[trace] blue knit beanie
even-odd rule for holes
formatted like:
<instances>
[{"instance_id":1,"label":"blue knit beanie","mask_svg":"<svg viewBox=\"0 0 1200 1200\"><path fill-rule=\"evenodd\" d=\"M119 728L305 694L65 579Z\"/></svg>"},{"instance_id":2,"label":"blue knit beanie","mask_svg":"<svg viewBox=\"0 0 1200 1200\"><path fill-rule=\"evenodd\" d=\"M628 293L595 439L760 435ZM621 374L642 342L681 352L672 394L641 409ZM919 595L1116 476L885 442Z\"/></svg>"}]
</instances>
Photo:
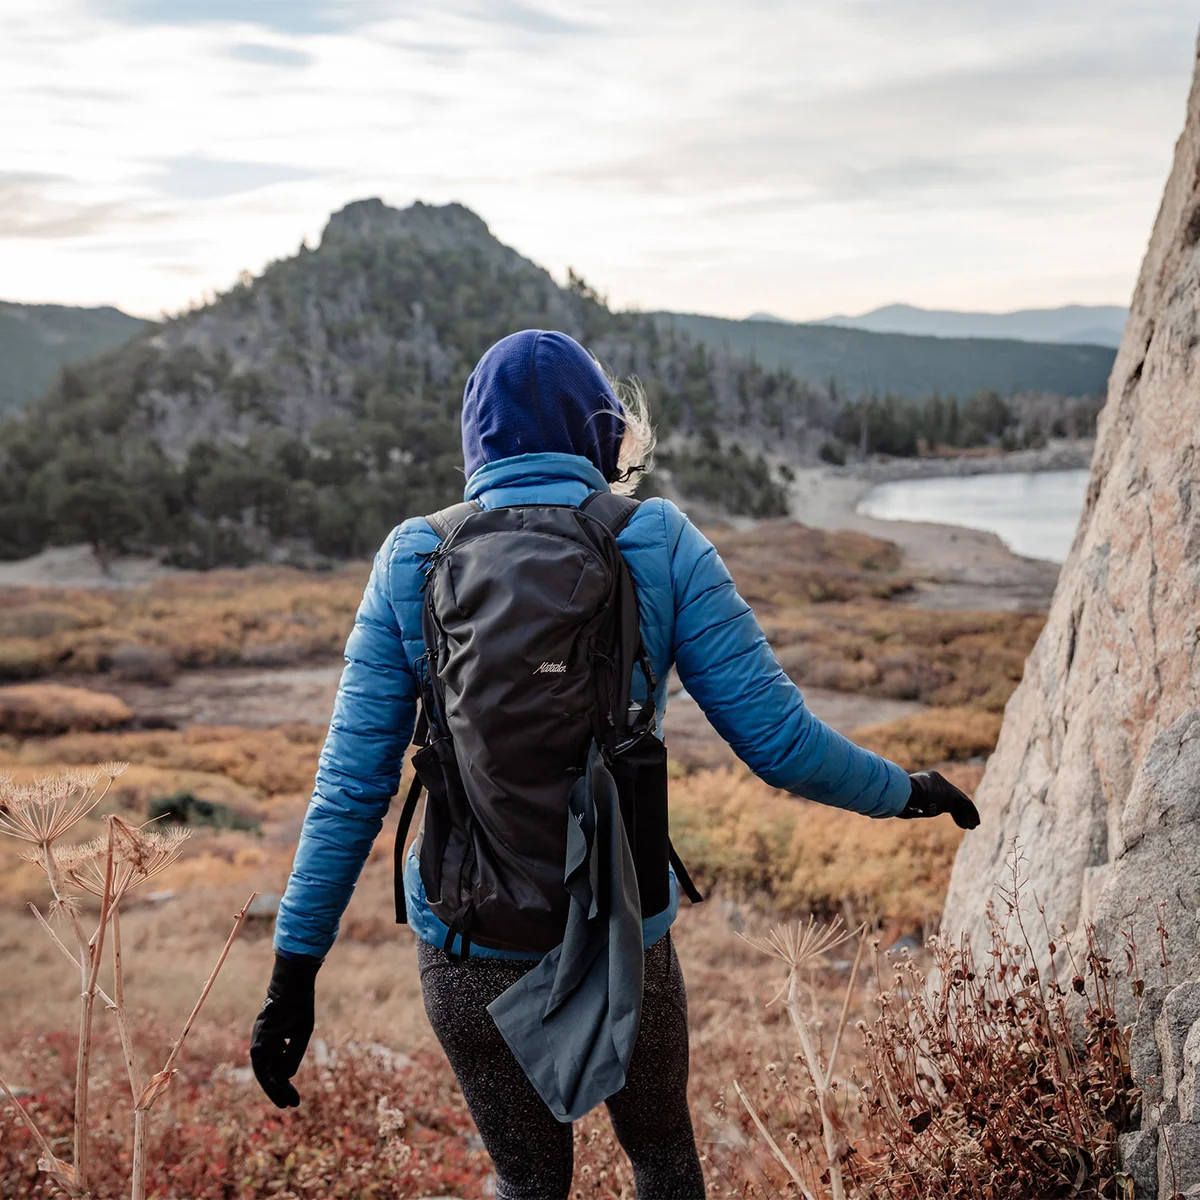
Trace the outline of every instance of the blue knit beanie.
<instances>
[{"instance_id":1,"label":"blue knit beanie","mask_svg":"<svg viewBox=\"0 0 1200 1200\"><path fill-rule=\"evenodd\" d=\"M615 477L624 426L624 410L597 364L581 345L563 333L527 329L501 339L483 354L465 386L462 419L462 433L465 470L468 478L482 465L504 458L536 452L558 452L585 457L610 481Z\"/></svg>"}]
</instances>

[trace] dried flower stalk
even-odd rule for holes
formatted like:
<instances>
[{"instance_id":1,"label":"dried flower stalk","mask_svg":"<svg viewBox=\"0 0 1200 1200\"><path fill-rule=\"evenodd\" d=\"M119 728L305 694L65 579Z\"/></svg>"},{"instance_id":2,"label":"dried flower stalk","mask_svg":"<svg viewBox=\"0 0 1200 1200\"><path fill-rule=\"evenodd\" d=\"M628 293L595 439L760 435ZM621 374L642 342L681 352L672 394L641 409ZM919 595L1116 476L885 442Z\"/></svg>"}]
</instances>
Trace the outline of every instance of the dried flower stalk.
<instances>
[{"instance_id":1,"label":"dried flower stalk","mask_svg":"<svg viewBox=\"0 0 1200 1200\"><path fill-rule=\"evenodd\" d=\"M826 926L819 925L811 915L807 924L776 926L763 938L743 937L747 942L764 953L783 962L789 971L783 986L772 1002L786 995L785 1007L800 1046L805 1066L812 1080L821 1125L832 1200L845 1200L846 1194L842 1163L850 1145L842 1118L837 1108L833 1075L865 942L865 927L849 932L839 918ZM846 992L838 1027L828 1062L823 1062L810 1021L800 1002L800 972L825 964L829 952L856 935L858 939L858 950ZM762 1131L759 1117L751 1110L751 1116ZM773 1153L779 1156L777 1144L769 1140ZM749 1106L739 1086L738 1091L745 1105Z\"/></svg>"},{"instance_id":2,"label":"dried flower stalk","mask_svg":"<svg viewBox=\"0 0 1200 1200\"><path fill-rule=\"evenodd\" d=\"M160 874L176 860L188 833L133 826L117 816L105 816L106 835L76 846L55 846L55 842L95 809L125 765L111 762L89 772L73 771L18 786L10 776L0 776L0 833L33 845L26 857L44 869L52 895L51 913L63 912L69 920L79 951L72 952L34 904L29 907L58 950L79 970L81 985L80 1020L75 1089L74 1162L68 1165L55 1156L33 1120L1 1079L0 1086L43 1151L38 1166L54 1184L73 1197L90 1200L88 1106L94 1005L97 995L115 1013L132 1096L134 1145L130 1184L132 1200L144 1200L147 1168L146 1141L150 1108L175 1075L174 1064L244 922L254 893L235 917L234 926L162 1070L145 1083L138 1065L125 1002L123 961L120 932L120 904L130 891ZM115 997L109 997L98 984L107 928L111 925ZM90 937L84 933L78 894L88 894L101 900L98 923Z\"/></svg>"}]
</instances>

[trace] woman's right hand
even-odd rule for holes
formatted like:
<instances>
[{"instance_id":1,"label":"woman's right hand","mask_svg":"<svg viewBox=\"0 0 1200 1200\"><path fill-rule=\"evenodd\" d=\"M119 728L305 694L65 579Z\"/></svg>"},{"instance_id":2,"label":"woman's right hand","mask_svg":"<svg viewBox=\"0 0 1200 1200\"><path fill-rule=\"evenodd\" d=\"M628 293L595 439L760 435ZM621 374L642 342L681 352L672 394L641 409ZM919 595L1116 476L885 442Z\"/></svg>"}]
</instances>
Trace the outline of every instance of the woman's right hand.
<instances>
[{"instance_id":1,"label":"woman's right hand","mask_svg":"<svg viewBox=\"0 0 1200 1200\"><path fill-rule=\"evenodd\" d=\"M253 1027L250 1051L251 1063L258 1082L270 1100L279 1108L297 1107L301 1099L291 1080L301 1063L314 1027L315 978L322 961L315 958L286 957L276 953L275 965L265 1001Z\"/></svg>"}]
</instances>

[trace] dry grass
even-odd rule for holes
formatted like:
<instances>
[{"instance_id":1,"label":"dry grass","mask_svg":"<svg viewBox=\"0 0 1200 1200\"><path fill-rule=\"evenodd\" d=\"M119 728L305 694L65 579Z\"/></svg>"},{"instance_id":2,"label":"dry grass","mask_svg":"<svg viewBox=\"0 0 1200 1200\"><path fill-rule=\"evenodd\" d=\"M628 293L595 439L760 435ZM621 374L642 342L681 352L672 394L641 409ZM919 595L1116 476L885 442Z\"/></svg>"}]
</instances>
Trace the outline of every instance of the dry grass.
<instances>
[{"instance_id":1,"label":"dry grass","mask_svg":"<svg viewBox=\"0 0 1200 1200\"><path fill-rule=\"evenodd\" d=\"M77 730L106 730L128 724L133 716L132 711L116 696L87 689L48 683L29 683L0 687L0 733L21 737L54 735Z\"/></svg>"},{"instance_id":2,"label":"dry grass","mask_svg":"<svg viewBox=\"0 0 1200 1200\"><path fill-rule=\"evenodd\" d=\"M769 788L744 771L722 770L695 773L675 782L671 795L672 838L686 864L706 885L719 884L723 892L771 911L846 915L855 921L884 922L903 931L917 930L937 918L961 832L948 819L912 822L876 821L795 799ZM954 767L945 773L961 786L972 787L980 774L976 768Z\"/></svg>"},{"instance_id":3,"label":"dry grass","mask_svg":"<svg viewBox=\"0 0 1200 1200\"><path fill-rule=\"evenodd\" d=\"M0 749L0 766L44 766L48 764L84 764L116 758L163 770L211 773L223 776L242 787L268 796L310 791L326 730L311 725L283 725L264 728L195 725L183 730L130 731L101 734L78 733L48 740L27 741L6 751Z\"/></svg>"},{"instance_id":4,"label":"dry grass","mask_svg":"<svg viewBox=\"0 0 1200 1200\"><path fill-rule=\"evenodd\" d=\"M879 603L797 607L772 616L763 623L783 666L798 684L865 693L889 698L918 700L937 707L966 706L1000 713L1022 676L1026 659L1044 623L1044 614L932 611Z\"/></svg>"},{"instance_id":5,"label":"dry grass","mask_svg":"<svg viewBox=\"0 0 1200 1200\"><path fill-rule=\"evenodd\" d=\"M102 818L113 813L139 822L144 820L153 801L184 792L256 819L265 815L257 793L218 773L175 768L138 765L130 768L113 784L104 802L72 830L66 840L72 843L98 837L103 831ZM179 864L165 877L162 887L173 887L188 882L202 884L246 881L263 858L263 842L246 834L207 833L191 842ZM22 858L20 846L6 840L0 842L0 904L17 909L38 898L45 886L40 868ZM96 761L93 757L6 768L20 784L43 774ZM293 808L302 812L303 801L296 797ZM291 828L298 830L299 818L297 814Z\"/></svg>"},{"instance_id":6,"label":"dry grass","mask_svg":"<svg viewBox=\"0 0 1200 1200\"><path fill-rule=\"evenodd\" d=\"M790 521L776 521L746 531L714 530L712 535L744 595L755 608L789 673L798 683L946 706L964 705L999 712L1019 680L1025 658L1044 622L1041 614L953 613L912 609L887 601L912 587L894 544L857 533L818 531ZM172 576L144 587L125 590L23 588L0 591L0 679L27 679L59 673L111 673L118 677L162 681L175 669L235 665L280 666L337 655L343 648L369 567L361 562L324 575L271 567Z\"/></svg>"},{"instance_id":7,"label":"dry grass","mask_svg":"<svg viewBox=\"0 0 1200 1200\"><path fill-rule=\"evenodd\" d=\"M399 1069L346 1051L323 1067L313 1053L296 1081L309 1102L299 1113L277 1114L244 1076L249 1031L271 968L270 921L251 923L234 946L208 1003L206 1018L152 1145L152 1195L235 1196L482 1195L487 1164L423 1013L408 931L391 916L390 819L363 872L318 987L317 1037L362 1045L376 1043L411 1056ZM738 1075L755 1103L778 1093L779 1071L755 1073L764 1063L791 1064L795 1048L784 1011L764 1007L777 985L775 970L732 932L764 932L768 915L788 911L857 916L885 926L886 938L923 928L939 911L959 833L949 821L875 822L791 799L734 770L696 772L672 781L673 833L685 861L717 892L713 903L683 913L675 934L689 979L694 1109L713 1195L775 1195L777 1166L727 1088ZM861 740L912 768L960 760L945 772L971 791L981 769L961 763L990 750L1002 705L1041 622L1039 617L918 612L885 601L907 587L894 546L856 534L831 535L783 522L748 534L718 531L714 539L798 681L961 706L861 731ZM251 890L282 892L325 731L312 725L258 729L194 726L185 730L89 731L0 743L0 767L24 775L53 766L126 758L138 763L76 834L94 838L106 813L144 814L151 801L182 791L250 813L262 823L262 835L201 829L154 885L168 898L129 904L121 923L142 1028L189 1008L228 930L228 918ZM340 652L367 570L358 564L324 577L271 568L177 577L125 593L27 589L0 593L0 678L98 671L163 679L165 666L280 665ZM0 1071L48 1081L30 1103L61 1134L70 1113L67 1027L78 1008L80 991L19 901L33 898L42 881L13 855L0 860L0 957L23 968L0 976ZM577 1195L632 1198L632 1178L603 1115L593 1114L577 1131ZM0 1155L0 1195L46 1195L29 1182L29 1147L6 1128ZM831 1031L837 1024L847 963L832 962L812 972L810 999ZM117 1121L97 1137L96 1165L118 1164L129 1147ZM871 1015L866 996L853 997L843 1053L861 1061L864 1041L852 1021ZM119 1074L120 1056L99 1012L101 1062ZM820 1124L793 1105L789 1133L820 1137ZM101 1072L95 1099L101 1120L118 1095Z\"/></svg>"},{"instance_id":8,"label":"dry grass","mask_svg":"<svg viewBox=\"0 0 1200 1200\"><path fill-rule=\"evenodd\" d=\"M59 673L99 673L115 668L121 673L156 678L163 655L177 667L236 665L281 665L340 654L370 568L359 562L322 575L279 566L175 575L135 589L12 588L0 591L0 679L23 679Z\"/></svg>"},{"instance_id":9,"label":"dry grass","mask_svg":"<svg viewBox=\"0 0 1200 1200\"><path fill-rule=\"evenodd\" d=\"M1021 677L1025 660L1044 623L1043 613L955 612L916 609L888 601L910 589L915 579L902 573L900 553L894 544L858 533L821 531L788 521L765 522L748 531L712 531L712 539L732 572L740 592L754 608L789 675L799 684L923 702L937 706L968 706L999 713Z\"/></svg>"},{"instance_id":10,"label":"dry grass","mask_svg":"<svg viewBox=\"0 0 1200 1200\"><path fill-rule=\"evenodd\" d=\"M1001 714L965 708L937 708L885 723L863 727L854 731L853 738L857 743L896 762L908 771L922 770L945 763L987 758L995 747L1002 721Z\"/></svg>"},{"instance_id":11,"label":"dry grass","mask_svg":"<svg viewBox=\"0 0 1200 1200\"><path fill-rule=\"evenodd\" d=\"M865 598L887 599L912 588L912 577L902 572L901 554L895 544L860 533L814 529L790 520L773 520L759 523L747 530L712 529L707 532L735 579L740 593L756 609L767 613L800 605L841 602Z\"/></svg>"}]
</instances>

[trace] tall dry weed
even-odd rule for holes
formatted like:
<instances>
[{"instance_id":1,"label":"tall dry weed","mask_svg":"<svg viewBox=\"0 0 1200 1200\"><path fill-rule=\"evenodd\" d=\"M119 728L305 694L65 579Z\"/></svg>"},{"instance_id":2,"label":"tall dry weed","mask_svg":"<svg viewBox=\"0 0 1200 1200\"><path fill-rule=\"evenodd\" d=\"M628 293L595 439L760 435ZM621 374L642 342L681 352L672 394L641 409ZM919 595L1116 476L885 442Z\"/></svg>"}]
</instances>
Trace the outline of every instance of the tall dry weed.
<instances>
[{"instance_id":1,"label":"tall dry weed","mask_svg":"<svg viewBox=\"0 0 1200 1200\"><path fill-rule=\"evenodd\" d=\"M176 1072L174 1064L245 919L247 904L235 918L232 932L162 1068L147 1079L141 1068L125 1002L124 971L120 932L120 907L128 893L160 875L177 859L187 831L162 831L131 825L113 814L104 818L106 835L83 843L58 845L102 800L125 768L123 763L107 763L91 771L77 770L18 782L10 776L0 777L0 833L27 845L26 857L43 869L52 899L48 917L31 903L30 909L51 942L80 974L79 1030L76 1044L71 1162L62 1159L6 1081L0 1078L0 1088L42 1153L36 1165L54 1187L79 1200L94 1196L91 1173L92 1128L89 1102L93 1063L93 1020L97 996L114 1013L131 1094L133 1138L129 1180L131 1200L144 1200L147 1165L146 1136L150 1110L169 1087ZM106 943L111 949L113 992L110 997L99 984ZM88 895L98 901L99 911L90 936L84 927L92 920L83 902ZM55 929L55 917L69 928L65 941Z\"/></svg>"}]
</instances>

